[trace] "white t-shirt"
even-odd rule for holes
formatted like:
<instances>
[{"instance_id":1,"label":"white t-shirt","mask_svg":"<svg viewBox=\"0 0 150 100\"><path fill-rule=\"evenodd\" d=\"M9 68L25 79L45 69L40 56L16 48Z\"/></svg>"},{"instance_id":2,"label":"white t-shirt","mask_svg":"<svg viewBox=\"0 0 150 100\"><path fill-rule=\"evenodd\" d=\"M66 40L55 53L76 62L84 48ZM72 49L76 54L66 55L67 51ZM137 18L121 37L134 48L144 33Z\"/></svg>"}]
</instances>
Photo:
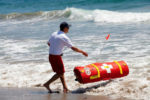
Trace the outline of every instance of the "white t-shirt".
<instances>
[{"instance_id":1,"label":"white t-shirt","mask_svg":"<svg viewBox=\"0 0 150 100\"><path fill-rule=\"evenodd\" d=\"M52 33L52 34L48 42L50 43L49 54L57 55L61 55L64 47L66 46L70 48L72 47L72 42L71 41L63 31L60 31L56 32Z\"/></svg>"}]
</instances>

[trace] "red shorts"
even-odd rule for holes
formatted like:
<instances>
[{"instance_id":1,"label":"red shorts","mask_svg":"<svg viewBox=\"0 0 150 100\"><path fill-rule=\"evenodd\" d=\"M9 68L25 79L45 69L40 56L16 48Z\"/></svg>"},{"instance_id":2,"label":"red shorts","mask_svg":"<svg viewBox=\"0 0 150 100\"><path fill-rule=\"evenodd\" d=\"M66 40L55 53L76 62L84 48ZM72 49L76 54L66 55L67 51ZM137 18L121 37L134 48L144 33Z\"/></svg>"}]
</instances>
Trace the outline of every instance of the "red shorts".
<instances>
[{"instance_id":1,"label":"red shorts","mask_svg":"<svg viewBox=\"0 0 150 100\"><path fill-rule=\"evenodd\" d=\"M49 61L52 67L53 71L57 73L58 74L63 74L65 71L63 61L61 57L62 56L56 55L49 55Z\"/></svg>"}]
</instances>

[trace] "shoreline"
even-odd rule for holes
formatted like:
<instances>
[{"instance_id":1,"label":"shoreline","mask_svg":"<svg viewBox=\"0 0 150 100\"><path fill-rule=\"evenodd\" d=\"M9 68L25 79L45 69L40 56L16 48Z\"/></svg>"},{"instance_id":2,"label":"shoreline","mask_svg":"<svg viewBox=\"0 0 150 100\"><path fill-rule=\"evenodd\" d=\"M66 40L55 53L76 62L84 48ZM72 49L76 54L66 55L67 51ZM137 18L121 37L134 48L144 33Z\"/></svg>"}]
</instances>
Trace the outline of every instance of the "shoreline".
<instances>
[{"instance_id":1,"label":"shoreline","mask_svg":"<svg viewBox=\"0 0 150 100\"><path fill-rule=\"evenodd\" d=\"M89 95L78 93L71 93L65 94L61 92L62 93L54 93L52 94L48 93L46 89L39 87L41 88L26 88L10 87L0 87L0 100L10 100L11 97L11 100L130 100L128 99L122 98L114 99L106 96L100 95Z\"/></svg>"}]
</instances>

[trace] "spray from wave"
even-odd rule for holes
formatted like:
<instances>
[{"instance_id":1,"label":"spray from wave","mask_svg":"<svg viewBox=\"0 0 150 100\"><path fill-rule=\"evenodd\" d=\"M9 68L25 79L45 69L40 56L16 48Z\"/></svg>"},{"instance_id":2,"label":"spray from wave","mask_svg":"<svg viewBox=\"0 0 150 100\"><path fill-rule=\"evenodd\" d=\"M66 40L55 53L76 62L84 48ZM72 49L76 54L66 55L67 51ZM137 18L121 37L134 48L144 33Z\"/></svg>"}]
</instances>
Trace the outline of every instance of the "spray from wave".
<instances>
[{"instance_id":1,"label":"spray from wave","mask_svg":"<svg viewBox=\"0 0 150 100\"><path fill-rule=\"evenodd\" d=\"M122 23L127 22L131 23L136 22L142 22L149 21L150 19L150 12L140 13L142 12L119 12L115 11L101 10L97 9L93 10L89 10L74 8L67 8L63 10L48 11L44 11L29 13L12 13L4 15L0 15L0 20L26 20L33 19L35 20L37 18L43 20L41 19L46 19L50 20L57 19L66 18L70 20L81 21L89 21L98 22L115 23Z\"/></svg>"}]
</instances>

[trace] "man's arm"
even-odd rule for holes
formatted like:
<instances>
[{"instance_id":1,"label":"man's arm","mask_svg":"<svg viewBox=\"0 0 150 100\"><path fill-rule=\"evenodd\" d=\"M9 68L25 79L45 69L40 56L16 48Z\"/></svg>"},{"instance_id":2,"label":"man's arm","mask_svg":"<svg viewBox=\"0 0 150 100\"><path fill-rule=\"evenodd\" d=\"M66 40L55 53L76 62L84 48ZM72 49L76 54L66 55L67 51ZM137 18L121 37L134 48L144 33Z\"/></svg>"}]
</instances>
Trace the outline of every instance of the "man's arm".
<instances>
[{"instance_id":1,"label":"man's arm","mask_svg":"<svg viewBox=\"0 0 150 100\"><path fill-rule=\"evenodd\" d=\"M84 56L88 56L88 54L80 49L77 48L73 46L74 47L71 47L72 50L76 52L82 53Z\"/></svg>"},{"instance_id":2,"label":"man's arm","mask_svg":"<svg viewBox=\"0 0 150 100\"><path fill-rule=\"evenodd\" d=\"M50 44L51 43L47 42L47 45L50 46Z\"/></svg>"}]
</instances>

